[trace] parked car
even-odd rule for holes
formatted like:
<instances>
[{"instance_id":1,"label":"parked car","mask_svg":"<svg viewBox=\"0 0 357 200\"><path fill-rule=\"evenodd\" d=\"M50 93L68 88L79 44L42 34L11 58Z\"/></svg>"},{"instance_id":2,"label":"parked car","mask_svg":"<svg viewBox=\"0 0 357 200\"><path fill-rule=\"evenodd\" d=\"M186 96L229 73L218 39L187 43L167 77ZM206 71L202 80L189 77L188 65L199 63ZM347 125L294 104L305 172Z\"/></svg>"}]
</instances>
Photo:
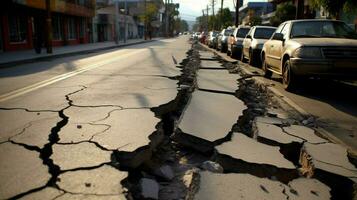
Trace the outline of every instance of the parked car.
<instances>
[{"instance_id":1,"label":"parked car","mask_svg":"<svg viewBox=\"0 0 357 200\"><path fill-rule=\"evenodd\" d=\"M353 29L341 21L320 19L318 20L294 20L285 22L280 25L270 40L265 43L262 52L263 68L266 77L270 77L273 72L283 76L283 84L286 90L292 90L297 87L299 80L304 77L325 77L337 79L357 79L357 36Z\"/></svg>"},{"instance_id":2,"label":"parked car","mask_svg":"<svg viewBox=\"0 0 357 200\"><path fill-rule=\"evenodd\" d=\"M227 51L228 43L228 37L232 34L233 30L229 29L223 29L219 35L217 39L217 49L221 51L221 52L225 52Z\"/></svg>"},{"instance_id":3,"label":"parked car","mask_svg":"<svg viewBox=\"0 0 357 200\"><path fill-rule=\"evenodd\" d=\"M206 37L206 33L205 32L201 32L201 34L199 36L199 41L204 44L205 44Z\"/></svg>"},{"instance_id":4,"label":"parked car","mask_svg":"<svg viewBox=\"0 0 357 200\"><path fill-rule=\"evenodd\" d=\"M214 31L210 31L207 37L207 44L211 49L214 45L214 40L217 36L219 33L220 32Z\"/></svg>"},{"instance_id":5,"label":"parked car","mask_svg":"<svg viewBox=\"0 0 357 200\"><path fill-rule=\"evenodd\" d=\"M244 62L247 58L249 62L250 65L255 65L261 62L260 57L263 46L266 41L272 36L276 29L276 27L266 26L253 26L247 34L244 40L243 41L243 47L241 57L241 61Z\"/></svg>"},{"instance_id":6,"label":"parked car","mask_svg":"<svg viewBox=\"0 0 357 200\"><path fill-rule=\"evenodd\" d=\"M231 35L228 40L228 44L227 55L229 55L233 58L239 58L241 57L242 47L243 41L245 37L249 31L250 30L250 26L238 26L238 28L235 28L235 29Z\"/></svg>"}]
</instances>

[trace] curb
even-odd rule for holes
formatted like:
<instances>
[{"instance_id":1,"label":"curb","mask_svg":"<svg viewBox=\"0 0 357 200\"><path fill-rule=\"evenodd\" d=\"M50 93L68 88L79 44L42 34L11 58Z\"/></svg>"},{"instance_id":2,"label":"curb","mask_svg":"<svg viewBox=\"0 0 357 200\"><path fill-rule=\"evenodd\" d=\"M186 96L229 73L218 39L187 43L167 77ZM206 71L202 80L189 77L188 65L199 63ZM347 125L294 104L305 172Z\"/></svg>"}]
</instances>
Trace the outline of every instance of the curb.
<instances>
[{"instance_id":1,"label":"curb","mask_svg":"<svg viewBox=\"0 0 357 200\"><path fill-rule=\"evenodd\" d=\"M301 115L304 117L312 116L311 114L299 106L289 98L285 96L280 92L276 89L266 84L265 82L254 77L252 77L252 78L257 84L265 86L266 89L270 92L277 96L294 109ZM347 152L353 156L357 156L357 151L352 148L347 144L322 127L316 127L318 128L313 128L315 131L332 142L335 143L342 145L347 148ZM250 75L254 74L244 67L239 68L246 74ZM217 54L217 51L213 49L208 48L207 46L200 43L201 46L210 51L212 51ZM226 58L219 55L222 59L228 62L233 62ZM240 62L242 61L238 61L236 62Z\"/></svg>"},{"instance_id":2,"label":"curb","mask_svg":"<svg viewBox=\"0 0 357 200\"><path fill-rule=\"evenodd\" d=\"M35 58L31 58L22 60L13 61L2 63L0 63L0 69L4 68L8 68L16 66L22 64L34 63L35 62L42 61L50 59L66 57L85 54L94 53L101 51L119 48L129 46L157 41L158 40L155 39L151 40L146 40L137 42L111 46L98 48L94 49L77 51L54 55L49 55Z\"/></svg>"}]
</instances>

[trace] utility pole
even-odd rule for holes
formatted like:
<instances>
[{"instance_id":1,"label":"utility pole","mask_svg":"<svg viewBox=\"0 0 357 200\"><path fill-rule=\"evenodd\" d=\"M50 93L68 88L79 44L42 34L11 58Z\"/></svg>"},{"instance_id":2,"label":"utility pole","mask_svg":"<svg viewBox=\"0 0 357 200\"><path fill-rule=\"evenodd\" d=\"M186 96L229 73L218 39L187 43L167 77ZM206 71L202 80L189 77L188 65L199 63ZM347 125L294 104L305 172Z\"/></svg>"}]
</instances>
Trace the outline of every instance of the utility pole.
<instances>
[{"instance_id":1,"label":"utility pole","mask_svg":"<svg viewBox=\"0 0 357 200\"><path fill-rule=\"evenodd\" d=\"M52 26L51 11L51 7L50 0L46 0L46 10L47 14L46 19L46 45L47 53L50 54L53 52L52 49Z\"/></svg>"},{"instance_id":2,"label":"utility pole","mask_svg":"<svg viewBox=\"0 0 357 200\"><path fill-rule=\"evenodd\" d=\"M125 0L124 5L124 11L125 9L124 14L124 30L125 28L124 33L124 43L128 42L127 41L127 33L128 29L127 22L127 12L128 14L127 9L127 0Z\"/></svg>"},{"instance_id":3,"label":"utility pole","mask_svg":"<svg viewBox=\"0 0 357 200\"><path fill-rule=\"evenodd\" d=\"M225 0L221 0L221 7L220 20L221 18L220 23L220 27L222 30L223 26L223 22L222 24L223 20L223 1Z\"/></svg>"},{"instance_id":4,"label":"utility pole","mask_svg":"<svg viewBox=\"0 0 357 200\"><path fill-rule=\"evenodd\" d=\"M209 8L207 3L206 12L207 16L206 20L207 22L206 32L208 32L209 28L209 13L208 12Z\"/></svg>"},{"instance_id":5,"label":"utility pole","mask_svg":"<svg viewBox=\"0 0 357 200\"><path fill-rule=\"evenodd\" d=\"M235 20L236 18L235 22L235 26L238 27L239 25L239 12L240 2L239 1L241 0L236 0L235 13Z\"/></svg>"},{"instance_id":6,"label":"utility pole","mask_svg":"<svg viewBox=\"0 0 357 200\"><path fill-rule=\"evenodd\" d=\"M115 3L115 27L114 25L115 29L115 43L118 44L119 42L119 19L118 21L119 15L119 4L118 0L116 0Z\"/></svg>"},{"instance_id":7,"label":"utility pole","mask_svg":"<svg viewBox=\"0 0 357 200\"><path fill-rule=\"evenodd\" d=\"M146 4L146 0L144 0L144 16L145 14L144 23L144 39L147 40L147 16L146 9L147 11Z\"/></svg>"},{"instance_id":8,"label":"utility pole","mask_svg":"<svg viewBox=\"0 0 357 200\"><path fill-rule=\"evenodd\" d=\"M204 11L205 11L203 8L202 13L202 30L206 29L205 28L205 21L204 23L205 19L204 21L205 17Z\"/></svg>"},{"instance_id":9,"label":"utility pole","mask_svg":"<svg viewBox=\"0 0 357 200\"><path fill-rule=\"evenodd\" d=\"M168 12L169 5L168 7L169 0L165 0L165 36L167 37L169 36L168 31L169 33L169 17L168 19L169 11Z\"/></svg>"},{"instance_id":10,"label":"utility pole","mask_svg":"<svg viewBox=\"0 0 357 200\"><path fill-rule=\"evenodd\" d=\"M213 25L212 29L215 30L215 9L214 8L215 4L215 0L212 0L212 27Z\"/></svg>"}]
</instances>

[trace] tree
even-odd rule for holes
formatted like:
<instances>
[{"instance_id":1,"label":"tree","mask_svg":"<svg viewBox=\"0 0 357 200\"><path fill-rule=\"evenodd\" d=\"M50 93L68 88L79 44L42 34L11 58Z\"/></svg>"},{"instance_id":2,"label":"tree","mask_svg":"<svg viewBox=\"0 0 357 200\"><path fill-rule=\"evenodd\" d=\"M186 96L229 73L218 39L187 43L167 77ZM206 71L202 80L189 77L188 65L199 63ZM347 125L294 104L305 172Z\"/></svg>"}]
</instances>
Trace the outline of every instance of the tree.
<instances>
[{"instance_id":1,"label":"tree","mask_svg":"<svg viewBox=\"0 0 357 200\"><path fill-rule=\"evenodd\" d=\"M320 9L321 7L325 9L333 18L339 19L341 10L342 11L348 13L353 13L357 12L357 1L355 0L309 0L312 7L315 8Z\"/></svg>"},{"instance_id":2,"label":"tree","mask_svg":"<svg viewBox=\"0 0 357 200\"><path fill-rule=\"evenodd\" d=\"M188 31L189 27L187 22L186 21L179 18L178 18L176 19L175 20L174 25L174 29L178 32L183 32Z\"/></svg>"},{"instance_id":3,"label":"tree","mask_svg":"<svg viewBox=\"0 0 357 200\"><path fill-rule=\"evenodd\" d=\"M296 8L292 3L288 2L284 3L282 3L278 5L274 16L270 18L270 24L273 26L277 26L283 22L286 21L295 19L296 9Z\"/></svg>"},{"instance_id":4,"label":"tree","mask_svg":"<svg viewBox=\"0 0 357 200\"><path fill-rule=\"evenodd\" d=\"M222 19L220 18L221 14L222 11L220 10L219 10L217 15L218 17L218 21L220 25L220 28L225 28L232 25L233 21L233 17L232 16L229 8L225 8L224 7L223 12Z\"/></svg>"}]
</instances>

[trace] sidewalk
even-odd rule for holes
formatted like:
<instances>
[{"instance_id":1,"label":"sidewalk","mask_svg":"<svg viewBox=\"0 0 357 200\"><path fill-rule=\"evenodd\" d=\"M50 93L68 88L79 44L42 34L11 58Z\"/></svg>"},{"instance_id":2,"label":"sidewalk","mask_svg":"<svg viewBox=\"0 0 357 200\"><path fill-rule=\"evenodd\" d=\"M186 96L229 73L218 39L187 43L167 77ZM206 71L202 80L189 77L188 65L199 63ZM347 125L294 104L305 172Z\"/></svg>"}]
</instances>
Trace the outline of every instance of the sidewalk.
<instances>
[{"instance_id":1,"label":"sidewalk","mask_svg":"<svg viewBox=\"0 0 357 200\"><path fill-rule=\"evenodd\" d=\"M61 57L66 56L78 54L82 54L89 53L101 50L105 50L120 47L137 44L153 41L153 40L136 39L132 39L127 41L127 43L123 43L123 41L116 45L114 41L103 42L91 43L86 44L72 45L67 46L53 47L53 54L47 54L45 48L42 49L41 54L36 54L34 49L20 51L6 52L0 53L0 68L5 67L11 67L11 66L39 61L44 59Z\"/></svg>"}]
</instances>

